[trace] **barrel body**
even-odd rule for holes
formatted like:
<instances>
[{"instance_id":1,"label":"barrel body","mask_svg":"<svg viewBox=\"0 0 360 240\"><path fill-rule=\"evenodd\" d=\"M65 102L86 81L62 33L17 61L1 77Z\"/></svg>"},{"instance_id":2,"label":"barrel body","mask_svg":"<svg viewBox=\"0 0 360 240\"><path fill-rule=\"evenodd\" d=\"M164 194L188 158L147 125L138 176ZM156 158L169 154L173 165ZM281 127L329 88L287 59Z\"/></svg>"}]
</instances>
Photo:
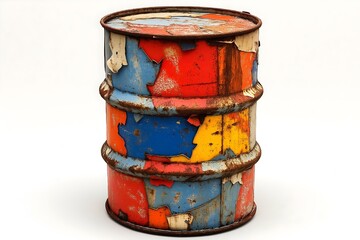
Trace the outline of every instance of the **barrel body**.
<instances>
[{"instance_id":1,"label":"barrel body","mask_svg":"<svg viewBox=\"0 0 360 240\"><path fill-rule=\"evenodd\" d=\"M111 14L103 18L101 22L105 30L104 47L106 77L100 87L100 94L106 101L107 139L102 148L102 155L108 166L108 198L106 205L109 215L119 223L135 230L164 235L204 235L228 230L240 226L252 218L256 210L254 199L254 166L262 154L256 139L256 101L261 97L263 90L257 78L260 19L247 13L218 9L178 7L163 7L130 10Z\"/></svg>"}]
</instances>

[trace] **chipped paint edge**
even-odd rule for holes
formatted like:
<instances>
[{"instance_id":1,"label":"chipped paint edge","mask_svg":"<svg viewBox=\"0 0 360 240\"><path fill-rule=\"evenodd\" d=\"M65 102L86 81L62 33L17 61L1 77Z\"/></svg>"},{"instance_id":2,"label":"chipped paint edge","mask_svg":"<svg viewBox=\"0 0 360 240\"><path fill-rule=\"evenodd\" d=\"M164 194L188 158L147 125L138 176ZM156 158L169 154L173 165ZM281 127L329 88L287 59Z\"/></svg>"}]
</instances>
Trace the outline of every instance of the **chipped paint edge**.
<instances>
[{"instance_id":1,"label":"chipped paint edge","mask_svg":"<svg viewBox=\"0 0 360 240\"><path fill-rule=\"evenodd\" d=\"M224 160L202 162L198 163L180 163L176 162L172 163L166 163L154 161L137 159L138 158L126 157L112 150L109 145L105 142L102 147L101 152L103 158L110 167L117 171L130 175L143 178L156 177L163 180L182 181L200 181L217 178L228 177L234 174L242 172L249 169L257 163L261 156L261 149L259 144L257 143L253 149L248 153L241 154L237 157ZM145 169L145 163L149 163L153 162L158 168L153 168ZM188 171L183 171L185 166ZM202 169L201 174L197 170ZM165 169L172 169L170 170L163 170ZM162 171L158 170L162 168Z\"/></svg>"}]
</instances>

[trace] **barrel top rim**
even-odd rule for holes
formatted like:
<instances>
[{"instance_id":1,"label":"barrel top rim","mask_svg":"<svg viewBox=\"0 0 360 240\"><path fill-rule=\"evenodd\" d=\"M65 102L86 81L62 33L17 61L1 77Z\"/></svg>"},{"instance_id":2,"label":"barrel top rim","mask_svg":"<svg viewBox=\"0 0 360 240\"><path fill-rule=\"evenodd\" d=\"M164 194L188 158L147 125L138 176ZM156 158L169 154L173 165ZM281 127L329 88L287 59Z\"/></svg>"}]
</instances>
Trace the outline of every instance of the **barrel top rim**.
<instances>
[{"instance_id":1,"label":"barrel top rim","mask_svg":"<svg viewBox=\"0 0 360 240\"><path fill-rule=\"evenodd\" d=\"M244 11L243 12L227 9L203 7L185 7L164 6L160 7L151 7L131 9L112 13L105 16L100 20L100 24L107 30L114 33L135 37L176 40L177 39L211 39L232 37L241 35L252 32L260 28L262 24L261 19ZM123 28L117 28L108 23L117 18L121 18L135 16L141 14L157 14L159 13L189 13L217 14L222 16L235 17L240 20L244 20L251 23L251 26L230 30L222 32L199 32L189 33L185 32L181 34L174 34L159 31L155 32L148 31L146 32L140 32L135 29L131 30ZM157 29L161 29L160 25ZM147 18L148 21L151 18Z\"/></svg>"}]
</instances>

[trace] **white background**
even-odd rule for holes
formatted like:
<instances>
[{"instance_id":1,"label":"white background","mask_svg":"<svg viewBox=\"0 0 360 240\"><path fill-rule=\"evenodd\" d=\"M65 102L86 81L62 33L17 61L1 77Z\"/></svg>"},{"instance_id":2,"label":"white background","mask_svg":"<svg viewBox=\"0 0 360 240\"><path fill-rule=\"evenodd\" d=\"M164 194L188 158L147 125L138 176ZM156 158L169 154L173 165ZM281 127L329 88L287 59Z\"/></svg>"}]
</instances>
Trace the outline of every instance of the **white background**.
<instances>
[{"instance_id":1,"label":"white background","mask_svg":"<svg viewBox=\"0 0 360 240\"><path fill-rule=\"evenodd\" d=\"M325 238L360 239L359 226L360 204L359 188L360 84L359 70L360 40L360 4L359 0L327 1L304 0L300 1L218 0L109 1L80 0L56 1L34 1L0 0L0 222L0 239L152 239L167 238L130 231L109 219L103 206L107 196L106 165L100 155L100 148L105 139L105 119L104 102L98 93L98 87L104 78L103 61L103 30L99 23L100 17L115 11L131 8L161 5L193 5L218 7L249 11L262 19L259 78L265 89L264 95L258 103L257 139L262 147L263 155L256 168L255 200L258 206L258 212L252 221L239 229L219 235L207 236L206 239L306 239Z\"/></svg>"}]
</instances>

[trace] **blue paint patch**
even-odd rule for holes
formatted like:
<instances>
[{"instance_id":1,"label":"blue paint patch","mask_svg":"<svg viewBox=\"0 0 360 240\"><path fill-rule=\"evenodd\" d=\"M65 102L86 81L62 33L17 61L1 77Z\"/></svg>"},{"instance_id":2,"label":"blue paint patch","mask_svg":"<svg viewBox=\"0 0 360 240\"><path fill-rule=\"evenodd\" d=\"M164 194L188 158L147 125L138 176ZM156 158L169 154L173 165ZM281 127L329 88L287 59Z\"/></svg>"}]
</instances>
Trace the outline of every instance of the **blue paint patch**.
<instances>
[{"instance_id":1,"label":"blue paint patch","mask_svg":"<svg viewBox=\"0 0 360 240\"><path fill-rule=\"evenodd\" d=\"M194 49L195 49L196 45L196 43L194 42L179 42L179 44L181 48L182 51L188 51Z\"/></svg>"},{"instance_id":2,"label":"blue paint patch","mask_svg":"<svg viewBox=\"0 0 360 240\"><path fill-rule=\"evenodd\" d=\"M116 162L115 168L120 169L123 171L129 171L134 167L143 169L145 164L145 161L142 161L138 159L127 158L113 151L111 152L110 152L108 156L110 159L114 159Z\"/></svg>"},{"instance_id":3,"label":"blue paint patch","mask_svg":"<svg viewBox=\"0 0 360 240\"><path fill-rule=\"evenodd\" d=\"M124 139L128 156L143 159L145 159L145 154L148 154L162 156L176 156L182 154L190 157L195 146L193 140L198 128L187 122L187 118L174 116L172 117L164 117L144 115L141 120L137 122L133 112L127 112L127 120L125 125L119 125L119 134Z\"/></svg>"},{"instance_id":4,"label":"blue paint patch","mask_svg":"<svg viewBox=\"0 0 360 240\"><path fill-rule=\"evenodd\" d=\"M217 196L217 197L210 201L204 204L196 209L190 211L190 214L194 217L190 227L191 230L199 230L213 228L220 227L220 202L221 204L220 196Z\"/></svg>"},{"instance_id":5,"label":"blue paint patch","mask_svg":"<svg viewBox=\"0 0 360 240\"><path fill-rule=\"evenodd\" d=\"M158 208L162 206L168 206L172 213L172 214L183 213L196 208L210 201L216 197L220 196L221 190L221 179L213 179L205 181L195 182L174 182L173 186L170 188L163 186L154 186L150 184L150 180L148 178L144 180L146 188L150 208Z\"/></svg>"},{"instance_id":6,"label":"blue paint patch","mask_svg":"<svg viewBox=\"0 0 360 240\"><path fill-rule=\"evenodd\" d=\"M128 65L122 66L120 70L116 73L112 73L112 82L114 87L122 91L134 93L149 96L150 94L147 88L147 85L153 85L156 79L160 66L160 65L150 60L142 49L139 48L138 44L138 40L128 37L126 39L126 45L125 52Z\"/></svg>"},{"instance_id":7,"label":"blue paint patch","mask_svg":"<svg viewBox=\"0 0 360 240\"><path fill-rule=\"evenodd\" d=\"M252 72L252 85L255 86L258 80L258 63L257 56L253 63Z\"/></svg>"},{"instance_id":8,"label":"blue paint patch","mask_svg":"<svg viewBox=\"0 0 360 240\"><path fill-rule=\"evenodd\" d=\"M222 185L221 204L221 224L223 225L227 225L233 223L235 218L236 205L239 194L240 188L241 186L239 182L233 184L229 181Z\"/></svg>"},{"instance_id":9,"label":"blue paint patch","mask_svg":"<svg viewBox=\"0 0 360 240\"><path fill-rule=\"evenodd\" d=\"M122 105L126 105L124 106L131 105L138 105L144 107L138 110L141 112L143 108L144 109L154 109L154 106L151 98L145 98L138 95L120 91L116 90L114 90L110 96L110 98L111 104L122 109L123 109ZM134 109L135 113L136 109Z\"/></svg>"},{"instance_id":10,"label":"blue paint patch","mask_svg":"<svg viewBox=\"0 0 360 240\"><path fill-rule=\"evenodd\" d=\"M220 154L211 159L211 161L226 160L226 159L235 158L236 156L234 152L229 148L225 150L224 154Z\"/></svg>"}]
</instances>

